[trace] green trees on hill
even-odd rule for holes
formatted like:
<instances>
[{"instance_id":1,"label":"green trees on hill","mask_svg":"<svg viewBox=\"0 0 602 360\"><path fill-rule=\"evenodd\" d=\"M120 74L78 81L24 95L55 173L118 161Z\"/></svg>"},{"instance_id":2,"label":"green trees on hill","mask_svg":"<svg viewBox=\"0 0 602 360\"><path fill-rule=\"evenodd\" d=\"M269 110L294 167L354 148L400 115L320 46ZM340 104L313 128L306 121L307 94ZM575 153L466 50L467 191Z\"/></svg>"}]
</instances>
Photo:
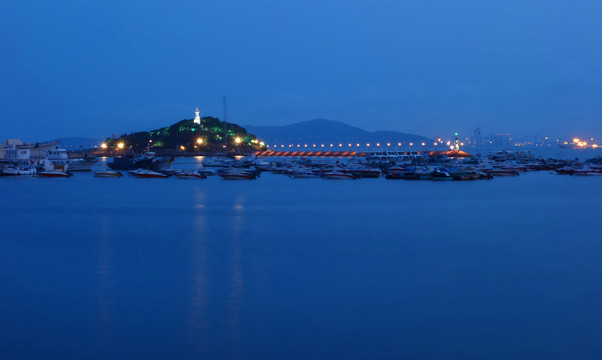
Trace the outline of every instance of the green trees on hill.
<instances>
[{"instance_id":1,"label":"green trees on hill","mask_svg":"<svg viewBox=\"0 0 602 360\"><path fill-rule=\"evenodd\" d=\"M182 120L170 126L146 132L139 132L121 135L118 139L107 138L106 143L108 150L130 150L136 152L142 152L147 146L160 147L166 149L177 150L187 152L214 152L223 151L224 143L224 129L225 123L214 117L203 117L200 124L195 124L193 120ZM264 144L253 135L247 133L246 129L235 124L227 123L227 144L230 151L249 152L263 148ZM123 144L121 149L119 144Z\"/></svg>"}]
</instances>

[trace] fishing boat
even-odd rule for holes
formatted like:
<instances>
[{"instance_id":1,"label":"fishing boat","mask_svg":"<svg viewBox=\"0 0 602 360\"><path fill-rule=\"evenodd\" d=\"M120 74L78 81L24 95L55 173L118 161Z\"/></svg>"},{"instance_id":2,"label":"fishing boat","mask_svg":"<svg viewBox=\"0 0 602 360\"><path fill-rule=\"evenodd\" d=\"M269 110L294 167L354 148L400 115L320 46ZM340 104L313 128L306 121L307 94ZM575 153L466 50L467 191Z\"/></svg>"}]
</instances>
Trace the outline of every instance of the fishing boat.
<instances>
[{"instance_id":1,"label":"fishing boat","mask_svg":"<svg viewBox=\"0 0 602 360\"><path fill-rule=\"evenodd\" d=\"M86 157L82 159L73 159L69 165L69 171L91 171L94 166L97 162L97 158L90 158Z\"/></svg>"},{"instance_id":2,"label":"fishing boat","mask_svg":"<svg viewBox=\"0 0 602 360\"><path fill-rule=\"evenodd\" d=\"M107 164L112 170L127 170L138 169L140 168L149 170L156 169L168 168L174 160L174 157L156 157L155 152L150 151L148 149L141 155L137 157L128 157L122 156L113 158L113 161Z\"/></svg>"}]
</instances>

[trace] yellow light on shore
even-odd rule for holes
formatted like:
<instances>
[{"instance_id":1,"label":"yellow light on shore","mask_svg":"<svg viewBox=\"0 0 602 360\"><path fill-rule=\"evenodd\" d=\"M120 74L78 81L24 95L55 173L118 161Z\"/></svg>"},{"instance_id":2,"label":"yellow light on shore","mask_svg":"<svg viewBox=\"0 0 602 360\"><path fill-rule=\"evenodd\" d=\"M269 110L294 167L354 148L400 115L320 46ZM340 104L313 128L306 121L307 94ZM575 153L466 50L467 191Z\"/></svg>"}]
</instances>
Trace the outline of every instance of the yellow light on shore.
<instances>
[{"instance_id":1,"label":"yellow light on shore","mask_svg":"<svg viewBox=\"0 0 602 360\"><path fill-rule=\"evenodd\" d=\"M203 139L202 138L198 138L196 141L197 144L201 145L203 143Z\"/></svg>"},{"instance_id":2,"label":"yellow light on shore","mask_svg":"<svg viewBox=\"0 0 602 360\"><path fill-rule=\"evenodd\" d=\"M119 149L123 149L125 145L123 142L119 142L121 143L117 143L119 144L117 145Z\"/></svg>"},{"instance_id":3,"label":"yellow light on shore","mask_svg":"<svg viewBox=\"0 0 602 360\"><path fill-rule=\"evenodd\" d=\"M580 139L579 141L579 138L574 138L573 141L575 143L579 143Z\"/></svg>"},{"instance_id":4,"label":"yellow light on shore","mask_svg":"<svg viewBox=\"0 0 602 360\"><path fill-rule=\"evenodd\" d=\"M242 140L241 139L240 137L236 137L235 140L235 142L236 144L240 144Z\"/></svg>"},{"instance_id":5,"label":"yellow light on shore","mask_svg":"<svg viewBox=\"0 0 602 360\"><path fill-rule=\"evenodd\" d=\"M183 146L180 146L180 150L184 151L185 150L185 146L181 145Z\"/></svg>"},{"instance_id":6,"label":"yellow light on shore","mask_svg":"<svg viewBox=\"0 0 602 360\"><path fill-rule=\"evenodd\" d=\"M107 149L107 144L106 143L102 143L100 146L103 150L106 149Z\"/></svg>"}]
</instances>

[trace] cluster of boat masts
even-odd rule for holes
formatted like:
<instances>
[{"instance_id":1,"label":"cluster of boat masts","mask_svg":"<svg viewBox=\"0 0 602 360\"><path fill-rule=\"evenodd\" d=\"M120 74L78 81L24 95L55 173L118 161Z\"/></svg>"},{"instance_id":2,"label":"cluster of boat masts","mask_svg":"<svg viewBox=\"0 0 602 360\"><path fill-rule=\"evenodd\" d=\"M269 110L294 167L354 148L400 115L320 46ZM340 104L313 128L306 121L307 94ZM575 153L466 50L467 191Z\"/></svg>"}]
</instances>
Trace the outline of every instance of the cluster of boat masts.
<instances>
[{"instance_id":1,"label":"cluster of boat masts","mask_svg":"<svg viewBox=\"0 0 602 360\"><path fill-rule=\"evenodd\" d=\"M217 175L226 180L255 180L265 171L286 175L292 178L318 178L338 180L349 180L363 178L378 178L416 180L475 180L490 179L500 176L518 176L521 172L546 170L561 174L584 176L602 176L602 162L599 157L582 163L577 160L566 160L535 158L528 152L503 151L491 155L462 158L436 157L422 155L417 153L396 156L377 153L365 157L349 158L276 158L239 157L233 158L222 156L207 157L203 159L201 168L196 170L175 169L171 167L174 158L158 157L152 152L147 151L136 157L116 157L94 173L96 177L122 177L124 172L138 178L160 178L175 177L183 179L202 179L212 175ZM46 151L44 156L33 159L28 149L15 147L6 151L5 159L0 161L0 175L24 175L46 177L70 177L74 171L91 171L98 161L93 157L86 157L82 159L69 159L66 150L55 147Z\"/></svg>"}]
</instances>

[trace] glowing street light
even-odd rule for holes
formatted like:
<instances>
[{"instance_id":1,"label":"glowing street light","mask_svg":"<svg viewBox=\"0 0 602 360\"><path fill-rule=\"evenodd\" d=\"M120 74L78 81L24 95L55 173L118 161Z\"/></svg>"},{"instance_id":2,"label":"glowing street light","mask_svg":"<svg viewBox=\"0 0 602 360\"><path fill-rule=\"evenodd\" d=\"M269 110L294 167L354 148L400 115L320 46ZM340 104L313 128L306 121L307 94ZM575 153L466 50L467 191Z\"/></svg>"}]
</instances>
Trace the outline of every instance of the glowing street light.
<instances>
[{"instance_id":1,"label":"glowing street light","mask_svg":"<svg viewBox=\"0 0 602 360\"><path fill-rule=\"evenodd\" d=\"M119 142L121 143L117 143L119 144L117 145L120 150L122 150L124 148L125 144L123 142Z\"/></svg>"},{"instance_id":2,"label":"glowing street light","mask_svg":"<svg viewBox=\"0 0 602 360\"><path fill-rule=\"evenodd\" d=\"M197 144L200 145L203 143L203 139L202 138L198 138L196 141Z\"/></svg>"},{"instance_id":3,"label":"glowing street light","mask_svg":"<svg viewBox=\"0 0 602 360\"><path fill-rule=\"evenodd\" d=\"M240 144L242 140L241 139L240 137L236 137L235 140L235 142L236 144Z\"/></svg>"},{"instance_id":4,"label":"glowing street light","mask_svg":"<svg viewBox=\"0 0 602 360\"><path fill-rule=\"evenodd\" d=\"M108 146L107 145L106 143L102 143L100 147L104 150L106 150Z\"/></svg>"}]
</instances>

